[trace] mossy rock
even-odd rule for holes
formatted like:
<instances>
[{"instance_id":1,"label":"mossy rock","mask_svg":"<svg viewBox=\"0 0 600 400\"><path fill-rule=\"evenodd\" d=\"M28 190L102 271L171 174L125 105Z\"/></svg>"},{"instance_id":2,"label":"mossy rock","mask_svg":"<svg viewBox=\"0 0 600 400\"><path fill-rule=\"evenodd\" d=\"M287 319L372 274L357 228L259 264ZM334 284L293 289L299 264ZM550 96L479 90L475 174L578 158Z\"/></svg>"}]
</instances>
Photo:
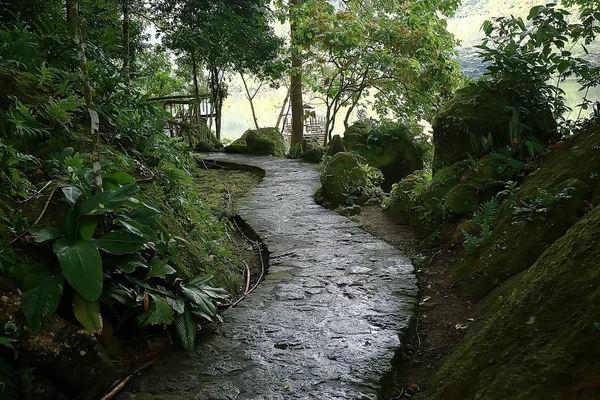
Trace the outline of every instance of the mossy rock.
<instances>
[{"instance_id":1,"label":"mossy rock","mask_svg":"<svg viewBox=\"0 0 600 400\"><path fill-rule=\"evenodd\" d=\"M401 224L409 224L409 214L411 199L414 191L420 186L425 186L427 182L420 174L411 174L392 186L391 196L384 200L384 211L390 215L397 222Z\"/></svg>"},{"instance_id":2,"label":"mossy rock","mask_svg":"<svg viewBox=\"0 0 600 400\"><path fill-rule=\"evenodd\" d=\"M334 206L345 205L349 196L360 196L369 183L366 171L362 168L358 159L354 154L345 152L340 152L324 162L321 174L322 193Z\"/></svg>"},{"instance_id":3,"label":"mossy rock","mask_svg":"<svg viewBox=\"0 0 600 400\"><path fill-rule=\"evenodd\" d=\"M370 120L357 122L348 127L344 135L344 141L348 150L356 152L366 159L368 164L382 171L384 176L383 189L387 191L391 190L392 185L417 170L421 170L424 166L422 156L423 150L416 146L412 138L414 134L409 126L401 123L381 123Z\"/></svg>"},{"instance_id":4,"label":"mossy rock","mask_svg":"<svg viewBox=\"0 0 600 400\"><path fill-rule=\"evenodd\" d=\"M497 400L596 399L600 393L599 381L600 371L600 335L597 324L600 320L600 308L594 306L600 303L600 271L598 267L600 227L600 205L575 225L564 235L543 252L531 267L506 283L507 289L502 298L491 299L488 305L488 314L465 338L447 359L433 378L428 398L436 400Z\"/></svg>"},{"instance_id":5,"label":"mossy rock","mask_svg":"<svg viewBox=\"0 0 600 400\"><path fill-rule=\"evenodd\" d=\"M540 212L532 210L531 215L525 215L526 207L516 216L512 208L505 208L494 223L490 239L471 254L465 255L464 259L456 265L452 272L452 279L460 283L462 290L469 295L477 297L485 296L510 277L530 267L541 254L567 231L581 216L586 205L592 199L592 194L600 188L600 125L595 125L577 135L558 149L553 151L534 173L525 178L518 192L517 204L530 204L537 199L550 198L550 204L536 206L546 211Z\"/></svg>"},{"instance_id":6,"label":"mossy rock","mask_svg":"<svg viewBox=\"0 0 600 400\"><path fill-rule=\"evenodd\" d=\"M325 148L316 142L307 140L308 139L303 139L301 143L302 153L302 159L309 162L316 163L320 163L322 160L325 152Z\"/></svg>"},{"instance_id":7,"label":"mossy rock","mask_svg":"<svg viewBox=\"0 0 600 400\"><path fill-rule=\"evenodd\" d=\"M192 137L194 140L193 147L195 151L204 152L212 152L219 151L223 150L224 146L216 137L215 133L205 124L201 124L192 126Z\"/></svg>"},{"instance_id":8,"label":"mossy rock","mask_svg":"<svg viewBox=\"0 0 600 400\"><path fill-rule=\"evenodd\" d=\"M247 138L247 132L246 132L239 138L224 148L223 151L227 153L234 153L245 154L249 153L249 152L246 140Z\"/></svg>"},{"instance_id":9,"label":"mossy rock","mask_svg":"<svg viewBox=\"0 0 600 400\"><path fill-rule=\"evenodd\" d=\"M469 182L476 181L480 182L491 181L507 181L514 178L505 174L499 174L497 166L497 160L494 155L488 154L476 160L473 166L466 168L461 177L461 182Z\"/></svg>"},{"instance_id":10,"label":"mossy rock","mask_svg":"<svg viewBox=\"0 0 600 400\"><path fill-rule=\"evenodd\" d=\"M341 135L334 135L331 141L328 146L326 154L331 157L338 153L342 152L346 152L346 147L344 143L344 140L339 136Z\"/></svg>"},{"instance_id":11,"label":"mossy rock","mask_svg":"<svg viewBox=\"0 0 600 400\"><path fill-rule=\"evenodd\" d=\"M480 143L482 137L492 136L492 144L487 151L500 150L511 145L508 133L511 116L510 108L515 108L521 110L521 116L519 122L526 125L531 129L526 132L528 138L545 143L559 138L556 121L548 104L534 104L529 100L533 97L540 97L535 93L530 93L506 85L494 84L481 81L471 85L455 95L453 99L446 103L432 123L433 130L434 154L433 167L434 171L464 159L466 153L477 154L471 143L471 134ZM527 157L526 150L522 148L520 156ZM481 153L486 153L482 148Z\"/></svg>"},{"instance_id":12,"label":"mossy rock","mask_svg":"<svg viewBox=\"0 0 600 400\"><path fill-rule=\"evenodd\" d=\"M446 203L446 198L450 190L460 182L460 177L465 168L463 164L457 162L457 164L441 169L423 186L418 188L417 192L413 193L409 209L409 218L410 224L420 236L436 231L449 216Z\"/></svg>"},{"instance_id":13,"label":"mossy rock","mask_svg":"<svg viewBox=\"0 0 600 400\"><path fill-rule=\"evenodd\" d=\"M278 157L283 157L285 154L285 143L284 138L277 128L262 128L257 130L249 130L245 133L247 148L249 154L264 155L270 155Z\"/></svg>"},{"instance_id":14,"label":"mossy rock","mask_svg":"<svg viewBox=\"0 0 600 400\"><path fill-rule=\"evenodd\" d=\"M474 181L467 183L461 183L455 186L450 190L445 198L445 204L450 218L454 218L473 214L477 211L482 203L492 198L505 187L504 182L492 180L493 181Z\"/></svg>"}]
</instances>

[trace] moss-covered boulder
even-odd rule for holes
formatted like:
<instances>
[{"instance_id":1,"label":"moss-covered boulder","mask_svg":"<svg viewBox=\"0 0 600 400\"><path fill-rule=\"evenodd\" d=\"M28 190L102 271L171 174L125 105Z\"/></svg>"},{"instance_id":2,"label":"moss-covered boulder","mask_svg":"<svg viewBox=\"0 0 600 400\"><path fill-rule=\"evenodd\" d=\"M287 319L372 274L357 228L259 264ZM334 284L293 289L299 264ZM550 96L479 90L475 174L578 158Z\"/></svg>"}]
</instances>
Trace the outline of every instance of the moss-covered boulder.
<instances>
[{"instance_id":1,"label":"moss-covered boulder","mask_svg":"<svg viewBox=\"0 0 600 400\"><path fill-rule=\"evenodd\" d=\"M366 171L361 165L360 161L353 153L341 152L325 160L322 165L321 177L322 191L323 195L335 206L349 204L348 199L352 197L358 197L366 191L370 183Z\"/></svg>"},{"instance_id":2,"label":"moss-covered boulder","mask_svg":"<svg viewBox=\"0 0 600 400\"><path fill-rule=\"evenodd\" d=\"M326 154L331 157L338 153L342 152L346 152L346 147L343 140L340 136L341 135L334 135L331 141L328 146Z\"/></svg>"},{"instance_id":3,"label":"moss-covered boulder","mask_svg":"<svg viewBox=\"0 0 600 400\"><path fill-rule=\"evenodd\" d=\"M246 132L239 138L224 148L223 151L227 153L234 153L245 154L249 153L246 140L247 138L247 132Z\"/></svg>"},{"instance_id":4,"label":"moss-covered boulder","mask_svg":"<svg viewBox=\"0 0 600 400\"><path fill-rule=\"evenodd\" d=\"M325 148L318 143L314 141L306 140L308 139L303 139L301 143L302 153L302 159L309 162L316 163L320 163L322 160L325 152Z\"/></svg>"},{"instance_id":5,"label":"moss-covered boulder","mask_svg":"<svg viewBox=\"0 0 600 400\"><path fill-rule=\"evenodd\" d=\"M283 157L285 154L285 143L284 138L277 128L263 128L256 130L248 130L245 134L248 153L260 155L270 155L278 157Z\"/></svg>"},{"instance_id":6,"label":"moss-covered boulder","mask_svg":"<svg viewBox=\"0 0 600 400\"><path fill-rule=\"evenodd\" d=\"M511 145L509 130L513 110L519 109L519 123L527 125L531 130L522 129L520 135L546 144L550 140L558 138L557 126L550 107L547 103L534 101L542 97L533 91L529 92L521 88L517 89L509 85L492 84L481 80L460 91L450 102L446 103L433 122L434 159L433 164L434 171L464 159L466 153L478 155L495 150L500 150ZM523 145L521 156L526 157L526 150ZM488 138L490 135L492 140L482 141L482 137Z\"/></svg>"},{"instance_id":7,"label":"moss-covered boulder","mask_svg":"<svg viewBox=\"0 0 600 400\"><path fill-rule=\"evenodd\" d=\"M191 127L192 146L195 151L204 152L210 152L221 151L224 147L222 143L217 139L215 134L206 124L202 124L195 125Z\"/></svg>"},{"instance_id":8,"label":"moss-covered boulder","mask_svg":"<svg viewBox=\"0 0 600 400\"><path fill-rule=\"evenodd\" d=\"M446 360L434 377L428 397L437 400L496 400L597 399L599 394L600 359L600 307L600 279L598 239L600 235L600 205L587 215L542 254L532 266L511 280L505 296L495 299L495 307L489 307L489 313Z\"/></svg>"},{"instance_id":9,"label":"moss-covered boulder","mask_svg":"<svg viewBox=\"0 0 600 400\"><path fill-rule=\"evenodd\" d=\"M588 203L600 189L600 125L590 128L574 137L552 152L534 173L526 177L515 195L515 199L510 200L494 223L490 237L472 252L465 255L464 259L452 270L452 279L458 283L467 294L478 297L487 294L507 279L526 269L555 241L563 235L582 215Z\"/></svg>"},{"instance_id":10,"label":"moss-covered boulder","mask_svg":"<svg viewBox=\"0 0 600 400\"><path fill-rule=\"evenodd\" d=\"M383 189L389 191L393 184L415 171L423 169L423 156L424 150L415 144L416 127L406 125L401 123L381 122L369 120L356 122L348 128L344 134L344 141L348 150L356 152L366 159L370 165L381 170L384 176Z\"/></svg>"},{"instance_id":11,"label":"moss-covered boulder","mask_svg":"<svg viewBox=\"0 0 600 400\"><path fill-rule=\"evenodd\" d=\"M401 224L409 224L409 212L411 205L411 201L416 192L419 187L423 187L428 183L421 174L411 174L396 184L392 185L392 189L388 198L384 200L384 208L385 212L392 216L395 221Z\"/></svg>"}]
</instances>

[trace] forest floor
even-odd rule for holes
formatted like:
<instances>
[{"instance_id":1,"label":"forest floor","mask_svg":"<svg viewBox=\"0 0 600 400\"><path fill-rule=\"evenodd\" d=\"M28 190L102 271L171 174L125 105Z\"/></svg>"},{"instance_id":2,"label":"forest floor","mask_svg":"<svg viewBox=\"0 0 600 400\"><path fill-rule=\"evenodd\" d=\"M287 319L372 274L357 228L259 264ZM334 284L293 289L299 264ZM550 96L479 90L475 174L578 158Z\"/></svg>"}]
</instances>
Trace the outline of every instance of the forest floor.
<instances>
[{"instance_id":1,"label":"forest floor","mask_svg":"<svg viewBox=\"0 0 600 400\"><path fill-rule=\"evenodd\" d=\"M396 224L378 205L362 206L362 214L353 218L364 230L402 250L413 260L420 293L417 327L412 339L411 348L400 373L399 379L395 384L400 393L413 399L424 399L432 376L442 361L461 340L474 322L474 309L472 303L451 286L449 279L450 268L462 257L462 247L448 250L419 250L420 243L408 226Z\"/></svg>"}]
</instances>

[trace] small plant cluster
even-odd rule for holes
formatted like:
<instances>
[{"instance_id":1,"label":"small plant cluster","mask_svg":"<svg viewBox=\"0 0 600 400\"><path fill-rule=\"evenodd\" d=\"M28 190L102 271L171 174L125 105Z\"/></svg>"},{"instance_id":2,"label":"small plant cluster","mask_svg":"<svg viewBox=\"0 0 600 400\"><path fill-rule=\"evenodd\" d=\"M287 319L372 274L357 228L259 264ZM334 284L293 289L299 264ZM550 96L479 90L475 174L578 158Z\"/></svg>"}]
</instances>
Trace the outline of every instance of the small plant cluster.
<instances>
[{"instance_id":1,"label":"small plant cluster","mask_svg":"<svg viewBox=\"0 0 600 400\"><path fill-rule=\"evenodd\" d=\"M196 331L192 315L209 320L218 318L214 302L228 298L227 291L207 286L211 276L203 275L184 281L171 265L178 252L178 243L185 239L171 236L158 222L159 209L138 199L139 188L132 176L120 170L104 175L104 191L95 195L91 193L92 168L85 168L83 162L86 157L77 154L65 157L64 163L71 174L69 182L59 185L66 204L65 216L56 227L47 227L31 231L34 243L51 249L57 257L60 268L49 266L31 271L25 278L22 306L32 331L40 331L43 317L52 315L58 306L67 282L73 291L73 313L87 331L101 333L103 326L101 303L130 310L120 319L137 316L139 326L175 324L182 345L189 350L193 347Z\"/></svg>"},{"instance_id":2,"label":"small plant cluster","mask_svg":"<svg viewBox=\"0 0 600 400\"><path fill-rule=\"evenodd\" d=\"M545 218L551 207L555 205L561 200L571 198L574 190L574 181L568 182L566 186L556 194L552 194L542 188L538 188L534 195L526 197L522 199L517 199L517 195L519 188L516 182L510 181L507 182L504 190L498 193L495 197L484 203L480 207L474 214L470 222L474 224L478 233L476 234L470 234L463 230L463 234L465 238L464 247L468 254L474 253L478 247L489 243L492 237L493 226L501 211L506 210L512 219L512 223L522 228L531 223L537 218Z\"/></svg>"}]
</instances>

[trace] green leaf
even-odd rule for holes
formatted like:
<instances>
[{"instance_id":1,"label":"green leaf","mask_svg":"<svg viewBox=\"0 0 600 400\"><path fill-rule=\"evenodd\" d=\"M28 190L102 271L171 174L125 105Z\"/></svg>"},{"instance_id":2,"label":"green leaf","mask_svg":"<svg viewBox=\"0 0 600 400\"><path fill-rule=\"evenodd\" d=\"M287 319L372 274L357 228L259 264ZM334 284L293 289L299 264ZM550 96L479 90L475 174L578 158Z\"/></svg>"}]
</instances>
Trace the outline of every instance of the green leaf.
<instances>
[{"instance_id":1,"label":"green leaf","mask_svg":"<svg viewBox=\"0 0 600 400\"><path fill-rule=\"evenodd\" d=\"M147 276L147 279L155 277L165 278L165 276L175 273L177 271L167 264L162 261L159 257L154 257L151 262L150 269Z\"/></svg>"},{"instance_id":2,"label":"green leaf","mask_svg":"<svg viewBox=\"0 0 600 400\"><path fill-rule=\"evenodd\" d=\"M80 213L82 215L99 215L115 211L118 208L133 195L139 191L139 187L136 185L127 185L115 190L108 190L94 196L86 200L81 204Z\"/></svg>"},{"instance_id":3,"label":"green leaf","mask_svg":"<svg viewBox=\"0 0 600 400\"><path fill-rule=\"evenodd\" d=\"M134 184L136 183L135 178L129 174L121 170L111 174L106 174L106 178L115 180L117 183L121 185Z\"/></svg>"},{"instance_id":4,"label":"green leaf","mask_svg":"<svg viewBox=\"0 0 600 400\"><path fill-rule=\"evenodd\" d=\"M200 289L194 286L186 286L182 285L181 288L183 296L195 306L203 313L211 317L216 314L216 308L213 303L209 295Z\"/></svg>"},{"instance_id":5,"label":"green leaf","mask_svg":"<svg viewBox=\"0 0 600 400\"><path fill-rule=\"evenodd\" d=\"M79 230L81 235L84 240L91 240L98 224L101 220L101 217L83 217L81 221L79 226Z\"/></svg>"},{"instance_id":6,"label":"green leaf","mask_svg":"<svg viewBox=\"0 0 600 400\"><path fill-rule=\"evenodd\" d=\"M174 309L174 311L178 313L178 314L182 314L184 312L185 308L185 302L184 298L180 297L173 298L169 297L166 297L167 304Z\"/></svg>"},{"instance_id":7,"label":"green leaf","mask_svg":"<svg viewBox=\"0 0 600 400\"><path fill-rule=\"evenodd\" d=\"M152 226L155 222L156 218L160 215L160 212L155 209L147 207L145 204L144 206L136 209L132 211L129 216L129 218L142 226L148 227Z\"/></svg>"},{"instance_id":8,"label":"green leaf","mask_svg":"<svg viewBox=\"0 0 600 400\"><path fill-rule=\"evenodd\" d=\"M130 308L138 304L138 298L136 291L132 289L124 287L123 285L114 283L110 283L105 285L100 299L103 303L110 304L122 304Z\"/></svg>"},{"instance_id":9,"label":"green leaf","mask_svg":"<svg viewBox=\"0 0 600 400\"><path fill-rule=\"evenodd\" d=\"M121 269L124 273L133 273L136 268L148 268L146 261L142 255L138 253L134 253L125 257L117 264L117 268Z\"/></svg>"},{"instance_id":10,"label":"green leaf","mask_svg":"<svg viewBox=\"0 0 600 400\"><path fill-rule=\"evenodd\" d=\"M36 231L32 231L31 234L34 239L35 243L41 243L51 241L58 238L62 236L60 229L47 227L47 228L40 229Z\"/></svg>"},{"instance_id":11,"label":"green leaf","mask_svg":"<svg viewBox=\"0 0 600 400\"><path fill-rule=\"evenodd\" d=\"M173 310L167 303L164 297L156 295L151 294L153 301L150 305L149 310L149 321L151 325L156 325L163 324L168 325L172 323L174 314Z\"/></svg>"},{"instance_id":12,"label":"green leaf","mask_svg":"<svg viewBox=\"0 0 600 400\"><path fill-rule=\"evenodd\" d=\"M54 244L53 248L54 252L58 257L63 273L69 284L79 292L85 298L89 300L96 300L101 295L103 283L102 260L97 248L90 241L80 240L74 243L70 243L64 239L59 239Z\"/></svg>"},{"instance_id":13,"label":"green leaf","mask_svg":"<svg viewBox=\"0 0 600 400\"><path fill-rule=\"evenodd\" d=\"M131 254L141 250L148 241L146 238L139 236L127 231L121 230L119 231L112 231L105 234L99 238L94 240L94 243L101 249L107 252L117 255Z\"/></svg>"},{"instance_id":14,"label":"green leaf","mask_svg":"<svg viewBox=\"0 0 600 400\"><path fill-rule=\"evenodd\" d=\"M87 332L92 333L101 333L103 328L103 321L100 309L100 305L98 300L91 301L84 298L79 293L75 293L73 300L73 310L76 318L82 325Z\"/></svg>"},{"instance_id":15,"label":"green leaf","mask_svg":"<svg viewBox=\"0 0 600 400\"><path fill-rule=\"evenodd\" d=\"M8 337L2 336L0 336L0 345L7 347L14 350L14 348L12 344L14 342L16 342L16 340Z\"/></svg>"},{"instance_id":16,"label":"green leaf","mask_svg":"<svg viewBox=\"0 0 600 400\"><path fill-rule=\"evenodd\" d=\"M76 205L75 204L82 194L81 190L76 187L72 186L65 186L61 188L61 189L68 203L72 206Z\"/></svg>"},{"instance_id":17,"label":"green leaf","mask_svg":"<svg viewBox=\"0 0 600 400\"><path fill-rule=\"evenodd\" d=\"M22 308L32 332L38 332L41 328L41 318L45 316L49 316L53 314L59 303L62 295L64 284L64 279L60 271L51 271L45 268L40 268L29 273L25 278L22 299Z\"/></svg>"},{"instance_id":18,"label":"green leaf","mask_svg":"<svg viewBox=\"0 0 600 400\"><path fill-rule=\"evenodd\" d=\"M189 281L186 285L191 286L198 286L203 285L209 282L213 277L213 275L207 274L203 274L205 275L200 275L195 277Z\"/></svg>"},{"instance_id":19,"label":"green leaf","mask_svg":"<svg viewBox=\"0 0 600 400\"><path fill-rule=\"evenodd\" d=\"M184 348L189 351L193 350L195 342L197 331L196 325L193 320L191 312L187 309L181 314L176 315L174 320L176 329L181 343Z\"/></svg>"}]
</instances>

